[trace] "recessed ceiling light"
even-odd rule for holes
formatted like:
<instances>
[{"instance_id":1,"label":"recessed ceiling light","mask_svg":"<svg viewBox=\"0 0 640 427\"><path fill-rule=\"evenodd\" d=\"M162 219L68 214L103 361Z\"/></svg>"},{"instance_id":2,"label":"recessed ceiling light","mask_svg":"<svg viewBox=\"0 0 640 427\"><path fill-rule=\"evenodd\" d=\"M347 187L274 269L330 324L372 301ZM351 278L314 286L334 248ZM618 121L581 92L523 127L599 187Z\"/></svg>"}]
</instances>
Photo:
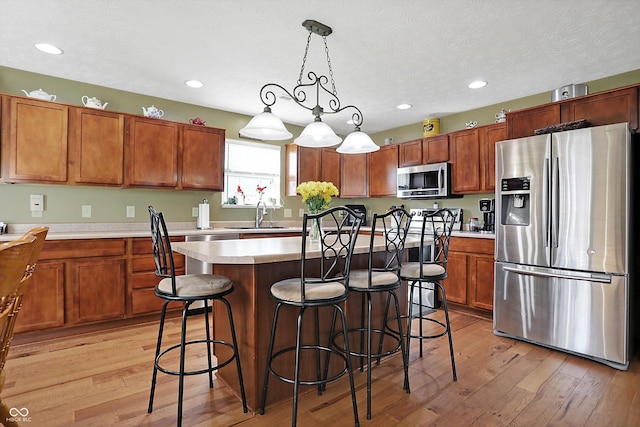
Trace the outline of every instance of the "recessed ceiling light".
<instances>
[{"instance_id":1,"label":"recessed ceiling light","mask_svg":"<svg viewBox=\"0 0 640 427\"><path fill-rule=\"evenodd\" d=\"M192 88L200 88L204 86L205 85L201 82L196 80L189 80L185 82L186 85Z\"/></svg>"},{"instance_id":2,"label":"recessed ceiling light","mask_svg":"<svg viewBox=\"0 0 640 427\"><path fill-rule=\"evenodd\" d=\"M405 103L403 104L399 104L396 108L402 110L409 109L413 106L411 104Z\"/></svg>"},{"instance_id":3,"label":"recessed ceiling light","mask_svg":"<svg viewBox=\"0 0 640 427\"><path fill-rule=\"evenodd\" d=\"M46 53L50 54L59 55L63 53L63 51L59 48L50 44L44 43L36 43L34 46L39 50Z\"/></svg>"},{"instance_id":4,"label":"recessed ceiling light","mask_svg":"<svg viewBox=\"0 0 640 427\"><path fill-rule=\"evenodd\" d=\"M469 88L476 89L481 88L487 85L487 82L483 81L474 81L468 85Z\"/></svg>"}]
</instances>

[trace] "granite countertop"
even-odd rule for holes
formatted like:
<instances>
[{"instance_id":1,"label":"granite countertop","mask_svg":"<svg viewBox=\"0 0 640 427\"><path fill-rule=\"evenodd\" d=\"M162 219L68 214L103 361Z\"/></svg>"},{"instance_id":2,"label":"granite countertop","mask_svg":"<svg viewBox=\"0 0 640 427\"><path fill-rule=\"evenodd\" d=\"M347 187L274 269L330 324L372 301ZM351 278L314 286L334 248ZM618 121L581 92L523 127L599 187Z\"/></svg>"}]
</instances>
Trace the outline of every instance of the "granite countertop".
<instances>
[{"instance_id":1,"label":"granite countertop","mask_svg":"<svg viewBox=\"0 0 640 427\"><path fill-rule=\"evenodd\" d=\"M58 223L49 225L50 229L46 240L57 240L142 237L150 237L149 223L143 223ZM274 222L274 227L270 229L268 224L258 228L253 228L253 222L212 221L210 229L197 229L194 222L176 222L167 224L170 235L179 236L206 235L213 234L222 235L237 234L302 232L300 221L282 221ZM21 237L23 233L34 227L43 224L11 224L8 229L9 233L0 235L0 241L11 241ZM464 231L454 231L451 236L494 239L496 234ZM363 231L371 230L371 227L362 227Z\"/></svg>"}]
</instances>

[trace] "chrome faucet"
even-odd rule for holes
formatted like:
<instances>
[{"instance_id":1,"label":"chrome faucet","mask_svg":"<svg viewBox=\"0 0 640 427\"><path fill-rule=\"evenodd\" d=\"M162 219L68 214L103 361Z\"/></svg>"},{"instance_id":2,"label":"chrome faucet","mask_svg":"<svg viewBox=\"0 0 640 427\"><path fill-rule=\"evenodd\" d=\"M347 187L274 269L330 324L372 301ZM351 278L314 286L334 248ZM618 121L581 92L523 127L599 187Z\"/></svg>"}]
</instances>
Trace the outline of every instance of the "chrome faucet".
<instances>
[{"instance_id":1,"label":"chrome faucet","mask_svg":"<svg viewBox=\"0 0 640 427\"><path fill-rule=\"evenodd\" d=\"M266 212L267 207L265 202L261 200L259 200L256 206L256 210L255 225L256 228L260 228L261 225L264 219L264 215L268 212ZM260 211L260 204L262 204L262 211Z\"/></svg>"}]
</instances>

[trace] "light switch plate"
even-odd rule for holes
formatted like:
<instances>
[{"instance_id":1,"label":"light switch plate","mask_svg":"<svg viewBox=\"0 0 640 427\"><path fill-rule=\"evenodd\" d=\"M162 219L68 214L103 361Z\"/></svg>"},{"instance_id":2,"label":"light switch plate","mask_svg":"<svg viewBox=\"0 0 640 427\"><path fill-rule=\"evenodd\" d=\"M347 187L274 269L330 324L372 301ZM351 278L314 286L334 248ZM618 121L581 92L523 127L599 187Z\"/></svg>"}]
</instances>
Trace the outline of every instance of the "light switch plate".
<instances>
[{"instance_id":1,"label":"light switch plate","mask_svg":"<svg viewBox=\"0 0 640 427\"><path fill-rule=\"evenodd\" d=\"M92 209L91 205L82 205L82 217L85 218L90 218L92 215L91 211Z\"/></svg>"},{"instance_id":2,"label":"light switch plate","mask_svg":"<svg viewBox=\"0 0 640 427\"><path fill-rule=\"evenodd\" d=\"M199 213L199 208L197 207L192 207L192 217L198 217Z\"/></svg>"},{"instance_id":3,"label":"light switch plate","mask_svg":"<svg viewBox=\"0 0 640 427\"><path fill-rule=\"evenodd\" d=\"M44 210L44 197L43 195L39 195L31 194L30 197L30 209L32 212L36 211L40 211L40 212Z\"/></svg>"},{"instance_id":4,"label":"light switch plate","mask_svg":"<svg viewBox=\"0 0 640 427\"><path fill-rule=\"evenodd\" d=\"M300 208L299 211L299 217L303 217L305 212L306 211L302 208Z\"/></svg>"},{"instance_id":5,"label":"light switch plate","mask_svg":"<svg viewBox=\"0 0 640 427\"><path fill-rule=\"evenodd\" d=\"M127 206L126 209L126 217L130 218L134 218L135 216L135 206Z\"/></svg>"},{"instance_id":6,"label":"light switch plate","mask_svg":"<svg viewBox=\"0 0 640 427\"><path fill-rule=\"evenodd\" d=\"M285 208L284 211L284 217L287 218L291 218L292 216L292 210L289 208Z\"/></svg>"}]
</instances>

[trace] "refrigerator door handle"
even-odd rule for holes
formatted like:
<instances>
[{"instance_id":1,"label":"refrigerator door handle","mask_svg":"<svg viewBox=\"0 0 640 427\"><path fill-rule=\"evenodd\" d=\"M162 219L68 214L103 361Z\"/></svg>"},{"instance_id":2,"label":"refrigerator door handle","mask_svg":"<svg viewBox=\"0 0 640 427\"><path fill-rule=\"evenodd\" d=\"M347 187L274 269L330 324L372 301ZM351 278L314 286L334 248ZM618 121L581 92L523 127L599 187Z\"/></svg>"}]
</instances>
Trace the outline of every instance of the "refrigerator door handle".
<instances>
[{"instance_id":1,"label":"refrigerator door handle","mask_svg":"<svg viewBox=\"0 0 640 427\"><path fill-rule=\"evenodd\" d=\"M539 270L535 269L521 269L516 267L504 266L502 270L518 274L542 277L557 278L573 280L578 280L601 283L611 283L611 275L592 273L577 273L569 274Z\"/></svg>"},{"instance_id":2,"label":"refrigerator door handle","mask_svg":"<svg viewBox=\"0 0 640 427\"><path fill-rule=\"evenodd\" d=\"M560 203L559 190L560 186L559 181L559 159L555 157L552 161L553 174L551 182L552 182L552 188L551 192L552 196L551 229L551 240L552 247L557 248L558 246L559 220L559 201Z\"/></svg>"},{"instance_id":3,"label":"refrigerator door handle","mask_svg":"<svg viewBox=\"0 0 640 427\"><path fill-rule=\"evenodd\" d=\"M544 171L543 172L542 199L542 219L543 239L543 243L544 247L549 247L549 181L549 164L550 158L545 158L543 166Z\"/></svg>"}]
</instances>

